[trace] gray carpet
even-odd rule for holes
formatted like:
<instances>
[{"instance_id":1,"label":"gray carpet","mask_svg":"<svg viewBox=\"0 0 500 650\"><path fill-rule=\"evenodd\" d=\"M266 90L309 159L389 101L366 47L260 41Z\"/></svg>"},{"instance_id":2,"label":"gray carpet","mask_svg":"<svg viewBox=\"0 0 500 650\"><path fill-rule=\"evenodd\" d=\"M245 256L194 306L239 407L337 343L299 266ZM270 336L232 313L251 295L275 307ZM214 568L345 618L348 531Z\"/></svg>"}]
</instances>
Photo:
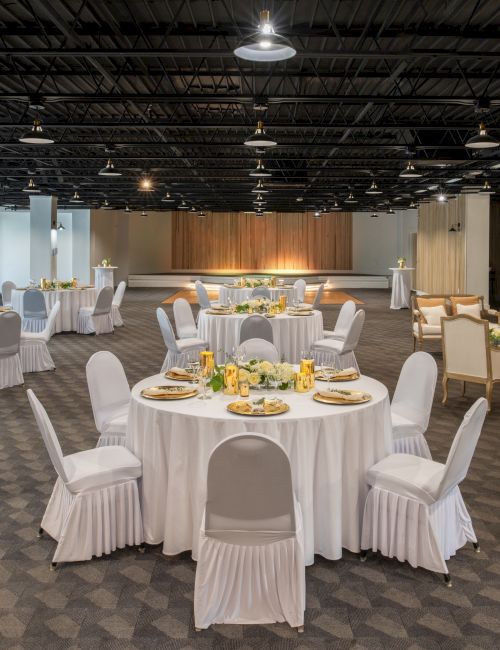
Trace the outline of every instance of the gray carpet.
<instances>
[{"instance_id":1,"label":"gray carpet","mask_svg":"<svg viewBox=\"0 0 500 650\"><path fill-rule=\"evenodd\" d=\"M85 380L85 364L92 352L109 348L122 360L131 384L159 371L165 352L154 311L171 290L127 290L122 312L126 325L114 334L96 337L67 334L55 336L49 346L57 366L56 372L27 374L25 386L0 391L0 648L179 649L197 648L302 650L309 648L424 650L500 647L500 491L499 425L500 421L500 388L495 393L493 414L488 417L468 477L461 487L483 549L478 556L467 546L448 562L455 585L447 589L439 576L372 554L365 565L347 551L341 561L329 562L317 556L315 565L307 569L307 602L305 634L300 637L286 625L246 626L216 626L198 635L193 628L192 605L195 565L187 553L174 559L162 556L159 547L149 548L144 556L127 549L91 562L64 565L54 573L48 568L56 543L47 536L38 542L36 532L56 477L27 403L25 388L32 388L48 410L66 454L94 446L97 440ZM357 291L353 293L366 302L367 320L357 356L363 372L381 380L393 391L403 361L412 350L408 311L390 312L388 291ZM440 405L441 388L439 382L428 438L434 458L443 461L464 412L481 393L480 387L470 387L467 396L461 398L458 385L452 383L447 407ZM325 326L332 329L339 307L324 307ZM441 367L440 349L435 343L431 350Z\"/></svg>"}]
</instances>

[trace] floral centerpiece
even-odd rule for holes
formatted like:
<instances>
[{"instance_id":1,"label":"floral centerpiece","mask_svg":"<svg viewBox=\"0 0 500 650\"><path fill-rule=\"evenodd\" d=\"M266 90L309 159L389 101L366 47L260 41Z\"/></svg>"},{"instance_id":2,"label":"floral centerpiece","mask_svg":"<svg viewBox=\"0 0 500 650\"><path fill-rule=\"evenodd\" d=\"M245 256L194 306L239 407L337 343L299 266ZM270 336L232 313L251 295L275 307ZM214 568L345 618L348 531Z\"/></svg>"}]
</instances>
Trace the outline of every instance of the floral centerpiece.
<instances>
[{"instance_id":1,"label":"floral centerpiece","mask_svg":"<svg viewBox=\"0 0 500 650\"><path fill-rule=\"evenodd\" d=\"M234 309L236 313L266 313L270 311L275 311L280 304L265 297L258 297L256 298L251 298L241 303L235 305Z\"/></svg>"},{"instance_id":2,"label":"floral centerpiece","mask_svg":"<svg viewBox=\"0 0 500 650\"><path fill-rule=\"evenodd\" d=\"M248 381L251 388L275 388L281 390L285 390L291 387L293 384L295 373L293 365L286 363L279 363L273 364L264 360L252 359L239 365L239 376L238 378L240 382ZM209 384L215 393L223 388L224 382L224 366L216 366L214 370L213 376Z\"/></svg>"},{"instance_id":3,"label":"floral centerpiece","mask_svg":"<svg viewBox=\"0 0 500 650\"><path fill-rule=\"evenodd\" d=\"M494 347L500 347L500 327L496 327L489 330L489 336L490 344Z\"/></svg>"},{"instance_id":4,"label":"floral centerpiece","mask_svg":"<svg viewBox=\"0 0 500 650\"><path fill-rule=\"evenodd\" d=\"M46 290L63 289L69 289L74 288L75 285L74 280L66 281L62 281L55 279L51 281L43 278L40 282L39 288Z\"/></svg>"},{"instance_id":5,"label":"floral centerpiece","mask_svg":"<svg viewBox=\"0 0 500 650\"><path fill-rule=\"evenodd\" d=\"M397 261L400 269L401 268L406 268L406 258L401 256L397 258Z\"/></svg>"},{"instance_id":6,"label":"floral centerpiece","mask_svg":"<svg viewBox=\"0 0 500 650\"><path fill-rule=\"evenodd\" d=\"M235 285L248 288L265 287L271 287L273 284L273 278L249 278L243 277L239 280L235 280Z\"/></svg>"}]
</instances>

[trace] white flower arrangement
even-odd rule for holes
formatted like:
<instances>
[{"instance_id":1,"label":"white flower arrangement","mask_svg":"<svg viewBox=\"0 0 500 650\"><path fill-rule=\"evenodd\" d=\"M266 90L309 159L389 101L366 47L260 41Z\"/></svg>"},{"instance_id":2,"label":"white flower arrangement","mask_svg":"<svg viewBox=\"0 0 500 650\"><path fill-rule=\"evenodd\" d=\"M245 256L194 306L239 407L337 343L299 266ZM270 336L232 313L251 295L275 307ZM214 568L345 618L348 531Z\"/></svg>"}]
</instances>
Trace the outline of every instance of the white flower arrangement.
<instances>
[{"instance_id":1,"label":"white flower arrangement","mask_svg":"<svg viewBox=\"0 0 500 650\"><path fill-rule=\"evenodd\" d=\"M489 336L491 345L496 346L494 347L500 346L500 327L496 327L489 330Z\"/></svg>"}]
</instances>

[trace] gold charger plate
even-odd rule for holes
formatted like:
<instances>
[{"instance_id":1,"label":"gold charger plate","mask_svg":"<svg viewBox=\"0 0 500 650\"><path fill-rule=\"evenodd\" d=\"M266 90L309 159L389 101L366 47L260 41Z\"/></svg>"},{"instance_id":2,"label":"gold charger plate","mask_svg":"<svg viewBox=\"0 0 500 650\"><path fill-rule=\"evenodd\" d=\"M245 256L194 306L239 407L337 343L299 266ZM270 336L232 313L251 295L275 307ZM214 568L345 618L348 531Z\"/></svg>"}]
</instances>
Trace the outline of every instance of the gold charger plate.
<instances>
[{"instance_id":1,"label":"gold charger plate","mask_svg":"<svg viewBox=\"0 0 500 650\"><path fill-rule=\"evenodd\" d=\"M346 376L332 377L330 381L335 382L342 382L353 381L359 379L360 375L358 373L354 373L354 374ZM323 374L321 370L315 371L315 379L322 381L329 381Z\"/></svg>"},{"instance_id":2,"label":"gold charger plate","mask_svg":"<svg viewBox=\"0 0 500 650\"><path fill-rule=\"evenodd\" d=\"M207 313L211 315L232 315L232 313L231 311L227 311L211 309L206 311L208 312Z\"/></svg>"},{"instance_id":3,"label":"gold charger plate","mask_svg":"<svg viewBox=\"0 0 500 650\"><path fill-rule=\"evenodd\" d=\"M244 400L238 400L227 405L227 410L235 414L242 415L262 417L276 415L284 413L290 409L289 405L283 402L275 407L268 407L267 410L259 412L251 411L248 406L249 402Z\"/></svg>"},{"instance_id":4,"label":"gold charger plate","mask_svg":"<svg viewBox=\"0 0 500 650\"><path fill-rule=\"evenodd\" d=\"M318 393L313 394L313 399L316 401L327 404L346 405L353 405L365 403L371 400L372 396L367 393L363 393L363 397L358 400L346 400L338 398L332 397L330 398L324 397Z\"/></svg>"},{"instance_id":5,"label":"gold charger plate","mask_svg":"<svg viewBox=\"0 0 500 650\"><path fill-rule=\"evenodd\" d=\"M196 389L178 386L153 386L141 390L141 396L147 399L156 400L174 400L190 398L198 394L198 390ZM153 391L151 390L164 391L156 394L152 393L148 394L148 391Z\"/></svg>"}]
</instances>

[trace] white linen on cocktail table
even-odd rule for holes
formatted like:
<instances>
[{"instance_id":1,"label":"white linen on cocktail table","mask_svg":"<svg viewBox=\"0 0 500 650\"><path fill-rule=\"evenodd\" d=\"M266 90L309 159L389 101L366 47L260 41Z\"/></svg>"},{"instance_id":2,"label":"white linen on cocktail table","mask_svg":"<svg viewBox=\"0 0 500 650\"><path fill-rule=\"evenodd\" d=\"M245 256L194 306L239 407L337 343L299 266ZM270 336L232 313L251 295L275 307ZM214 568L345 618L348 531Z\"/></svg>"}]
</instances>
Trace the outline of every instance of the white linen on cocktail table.
<instances>
[{"instance_id":1,"label":"white linen on cocktail table","mask_svg":"<svg viewBox=\"0 0 500 650\"><path fill-rule=\"evenodd\" d=\"M221 286L219 289L219 302L223 304L228 304L229 298L233 304L240 303L250 298L253 290L253 288L242 287L231 287ZM294 296L294 287L289 285L281 287L268 287L273 301L278 301L281 295L285 295L289 304L292 301Z\"/></svg>"},{"instance_id":2,"label":"white linen on cocktail table","mask_svg":"<svg viewBox=\"0 0 500 650\"><path fill-rule=\"evenodd\" d=\"M395 267L397 268L389 268L393 273L391 301L390 308L396 310L410 307L411 284L412 280L411 272L416 269L407 267L403 268Z\"/></svg>"},{"instance_id":3,"label":"white linen on cocktail table","mask_svg":"<svg viewBox=\"0 0 500 650\"><path fill-rule=\"evenodd\" d=\"M309 349L314 341L323 338L323 319L321 311L315 310L313 314L308 316L292 316L288 314L281 314L269 319L273 330L273 341L281 358L290 363L298 363L300 359L300 351ZM198 337L208 342L210 350L214 352L217 363L224 363L226 355L230 355L234 348L238 347L241 324L248 314L242 314L220 315L210 314L205 310L200 310L198 320Z\"/></svg>"},{"instance_id":4,"label":"white linen on cocktail table","mask_svg":"<svg viewBox=\"0 0 500 650\"><path fill-rule=\"evenodd\" d=\"M77 318L80 307L87 307L95 304L97 297L97 289L93 288L85 289L60 289L43 291L48 314L58 299L61 305L60 310L55 322L54 334L64 331L76 331L77 327ZM23 300L24 290L18 289L12 291L12 303L13 309L23 317Z\"/></svg>"},{"instance_id":5,"label":"white linen on cocktail table","mask_svg":"<svg viewBox=\"0 0 500 650\"><path fill-rule=\"evenodd\" d=\"M145 541L151 544L163 543L163 553L171 555L192 549L193 558L197 557L198 536L206 497L206 475L209 456L214 447L226 437L246 431L261 433L279 441L286 450L291 462L294 490L302 509L306 564L313 564L315 552L333 561L342 557L342 548L359 553L363 508L368 489L365 477L367 469L390 453L392 442L389 398L386 386L367 376L340 386L365 390L372 394L373 400L364 404L340 406L313 402L312 392L304 394L291 391L277 392L290 406L289 412L278 416L260 418L235 415L227 411L227 404L237 398L217 393L209 400L192 399L173 401L155 401L142 398L139 391L145 387L168 383L161 374L140 381L132 390L126 445L143 462L142 507Z\"/></svg>"}]
</instances>

